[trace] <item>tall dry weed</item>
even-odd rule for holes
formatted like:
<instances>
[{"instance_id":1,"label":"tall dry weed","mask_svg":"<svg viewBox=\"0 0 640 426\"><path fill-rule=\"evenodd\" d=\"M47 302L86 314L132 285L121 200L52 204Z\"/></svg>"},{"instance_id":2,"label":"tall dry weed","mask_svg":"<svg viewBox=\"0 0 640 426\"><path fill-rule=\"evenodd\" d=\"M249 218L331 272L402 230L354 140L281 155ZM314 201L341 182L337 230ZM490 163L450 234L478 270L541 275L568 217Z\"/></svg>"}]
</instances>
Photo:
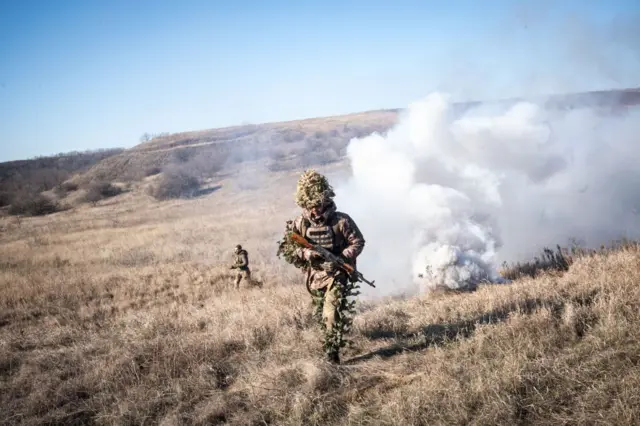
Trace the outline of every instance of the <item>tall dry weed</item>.
<instances>
[{"instance_id":1,"label":"tall dry weed","mask_svg":"<svg viewBox=\"0 0 640 426\"><path fill-rule=\"evenodd\" d=\"M291 201L227 191L225 181L220 191L204 199L158 203L137 192L113 205L82 208L49 217L24 218L18 227L6 222L0 239L0 400L2 424L162 424L166 425L213 424L345 425L350 424L594 424L639 424L640 403L634 390L640 382L640 288L640 249L629 241L593 252L562 253L566 266L521 274L511 284L482 286L475 292L455 294L425 294L409 298L362 303L354 321L353 346L346 349L341 366L326 364L322 357L322 341L301 276L275 259L275 247ZM228 265L237 242L248 248L255 276L265 285L234 290Z\"/></svg>"}]
</instances>

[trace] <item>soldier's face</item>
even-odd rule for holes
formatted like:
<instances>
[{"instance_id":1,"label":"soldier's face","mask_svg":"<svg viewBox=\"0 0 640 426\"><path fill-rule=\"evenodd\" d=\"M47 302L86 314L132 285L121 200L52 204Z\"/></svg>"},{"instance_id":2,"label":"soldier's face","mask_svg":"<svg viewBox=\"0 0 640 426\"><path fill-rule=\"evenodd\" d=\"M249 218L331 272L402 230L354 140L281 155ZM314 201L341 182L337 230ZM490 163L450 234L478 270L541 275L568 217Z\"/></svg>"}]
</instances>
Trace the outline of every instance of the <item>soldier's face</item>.
<instances>
[{"instance_id":1,"label":"soldier's face","mask_svg":"<svg viewBox=\"0 0 640 426\"><path fill-rule=\"evenodd\" d=\"M323 207L321 206L316 206L312 208L311 209L310 211L313 217L319 217L322 215L323 211Z\"/></svg>"}]
</instances>

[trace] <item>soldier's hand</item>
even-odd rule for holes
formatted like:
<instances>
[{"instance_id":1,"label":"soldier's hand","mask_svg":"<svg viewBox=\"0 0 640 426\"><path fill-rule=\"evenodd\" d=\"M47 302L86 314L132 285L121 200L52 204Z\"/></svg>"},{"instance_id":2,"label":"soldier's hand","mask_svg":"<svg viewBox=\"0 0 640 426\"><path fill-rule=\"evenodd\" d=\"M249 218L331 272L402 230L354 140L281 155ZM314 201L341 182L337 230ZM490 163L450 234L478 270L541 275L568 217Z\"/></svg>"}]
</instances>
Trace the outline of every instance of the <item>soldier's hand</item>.
<instances>
[{"instance_id":1,"label":"soldier's hand","mask_svg":"<svg viewBox=\"0 0 640 426\"><path fill-rule=\"evenodd\" d=\"M305 252L305 256L306 260L311 261L316 261L322 259L322 257L319 253L314 250L310 249L306 249Z\"/></svg>"},{"instance_id":2,"label":"soldier's hand","mask_svg":"<svg viewBox=\"0 0 640 426\"><path fill-rule=\"evenodd\" d=\"M346 248L341 254L342 258L347 261L353 261L355 257L355 252L354 254L353 250Z\"/></svg>"},{"instance_id":3,"label":"soldier's hand","mask_svg":"<svg viewBox=\"0 0 640 426\"><path fill-rule=\"evenodd\" d=\"M337 265L335 263L326 261L322 263L321 266L324 271L328 273L333 273L337 271L338 269Z\"/></svg>"}]
</instances>

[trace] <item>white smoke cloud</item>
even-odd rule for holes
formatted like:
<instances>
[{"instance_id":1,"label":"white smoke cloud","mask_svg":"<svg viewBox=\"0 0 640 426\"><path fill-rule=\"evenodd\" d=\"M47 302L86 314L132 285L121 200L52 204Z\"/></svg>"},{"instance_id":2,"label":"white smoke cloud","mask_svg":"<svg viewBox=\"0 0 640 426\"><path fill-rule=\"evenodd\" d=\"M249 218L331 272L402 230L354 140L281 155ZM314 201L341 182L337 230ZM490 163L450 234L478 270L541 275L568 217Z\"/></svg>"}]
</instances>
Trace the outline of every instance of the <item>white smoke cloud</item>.
<instances>
[{"instance_id":1,"label":"white smoke cloud","mask_svg":"<svg viewBox=\"0 0 640 426\"><path fill-rule=\"evenodd\" d=\"M376 279L377 289L362 286L363 296L413 294L438 285L457 289L484 280L499 281L496 269L502 262L530 258L543 248L563 244L574 238L592 246L623 236L640 237L640 223L637 210L640 206L640 149L637 139L640 134L640 114L631 111L625 116L604 115L592 110L548 111L532 103L521 103L502 109L481 107L455 117L447 95L435 93L409 106L396 126L385 135L374 134L350 142L347 153L353 171L349 179L336 184L336 200L339 209L353 216L366 237L367 245L359 261L359 269L370 279Z\"/></svg>"}]
</instances>

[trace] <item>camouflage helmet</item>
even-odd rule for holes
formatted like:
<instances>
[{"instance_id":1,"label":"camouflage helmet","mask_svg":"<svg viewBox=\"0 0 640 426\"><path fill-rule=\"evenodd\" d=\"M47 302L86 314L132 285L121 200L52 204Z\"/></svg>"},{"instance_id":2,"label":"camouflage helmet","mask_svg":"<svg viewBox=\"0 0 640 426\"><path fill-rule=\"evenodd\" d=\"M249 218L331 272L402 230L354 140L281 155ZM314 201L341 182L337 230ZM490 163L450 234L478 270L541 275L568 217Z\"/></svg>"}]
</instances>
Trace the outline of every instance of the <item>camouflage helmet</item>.
<instances>
[{"instance_id":1,"label":"camouflage helmet","mask_svg":"<svg viewBox=\"0 0 640 426\"><path fill-rule=\"evenodd\" d=\"M242 250L242 246L239 244L238 243L235 247L235 251L237 252L241 250Z\"/></svg>"},{"instance_id":2,"label":"camouflage helmet","mask_svg":"<svg viewBox=\"0 0 640 426\"><path fill-rule=\"evenodd\" d=\"M326 204L329 200L335 196L334 192L326 177L318 173L312 169L307 169L301 176L298 181L295 197L296 204L303 209L310 209L314 207Z\"/></svg>"}]
</instances>

